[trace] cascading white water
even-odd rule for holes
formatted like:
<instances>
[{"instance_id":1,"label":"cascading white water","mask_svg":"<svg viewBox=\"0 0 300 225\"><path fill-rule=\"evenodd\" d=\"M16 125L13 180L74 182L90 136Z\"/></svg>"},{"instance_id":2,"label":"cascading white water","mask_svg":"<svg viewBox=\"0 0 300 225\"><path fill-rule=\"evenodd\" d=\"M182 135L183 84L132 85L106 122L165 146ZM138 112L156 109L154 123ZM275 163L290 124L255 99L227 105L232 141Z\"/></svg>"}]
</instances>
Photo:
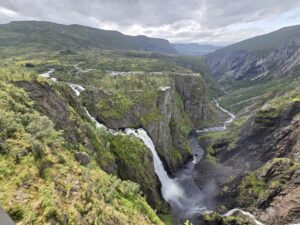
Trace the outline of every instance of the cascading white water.
<instances>
[{"instance_id":1,"label":"cascading white water","mask_svg":"<svg viewBox=\"0 0 300 225\"><path fill-rule=\"evenodd\" d=\"M154 163L154 169L162 185L161 189L162 195L165 200L171 204L176 204L177 207L181 207L180 199L184 198L184 192L175 180L170 178L165 170L161 161L157 153L154 145L151 139L147 133L144 129L136 129L126 128L124 133L128 135L133 135L143 141L145 145L149 148L152 154ZM111 133L116 134L117 132L113 130L108 128L103 124L99 123L88 111L85 107L85 109L87 114L91 121L94 123L97 128L101 128ZM81 92L85 90L82 86L74 84L70 84L70 86L77 96L79 96Z\"/></svg>"},{"instance_id":2,"label":"cascading white water","mask_svg":"<svg viewBox=\"0 0 300 225\"><path fill-rule=\"evenodd\" d=\"M184 209L186 215L193 215L207 213L211 213L211 211L207 211L207 209L199 203L201 200L200 194L201 196L202 194L198 187L192 182L193 178L188 179L188 183L192 186L193 192L188 195L185 191L175 179L171 179L168 175L164 168L163 164L158 155L155 148L154 144L151 139L147 133L144 129L138 129L126 128L124 133L127 135L133 135L143 141L146 146L148 147L152 154L154 163L154 169L161 183L161 192L164 199L168 202L175 208ZM222 216L232 216L235 212L239 212L253 219L257 225L265 225L259 221L250 213L237 208L236 208L229 211ZM98 128L104 129L109 132L113 134L122 133L108 128L103 124L99 123L88 111L85 107L85 109L87 114L90 119L95 125ZM226 130L227 126L235 119L235 115L234 115L225 109L220 106L217 100L215 100L216 106L231 117L225 121L222 130ZM78 97L81 92L85 90L82 86L74 84L69 85L73 90ZM210 128L200 131L203 132L218 131L219 127ZM194 158L193 162L196 162L196 159ZM182 181L186 182L186 178Z\"/></svg>"},{"instance_id":3,"label":"cascading white water","mask_svg":"<svg viewBox=\"0 0 300 225\"><path fill-rule=\"evenodd\" d=\"M77 96L79 96L81 92L85 90L85 88L84 88L80 85L74 84L70 84L70 86Z\"/></svg>"},{"instance_id":4,"label":"cascading white water","mask_svg":"<svg viewBox=\"0 0 300 225\"><path fill-rule=\"evenodd\" d=\"M244 215L249 217L254 220L254 222L258 225L264 225L264 224L257 220L256 219L251 213L247 212L237 208L233 209L224 214L223 216L231 216L235 214L237 212L239 212Z\"/></svg>"},{"instance_id":5,"label":"cascading white water","mask_svg":"<svg viewBox=\"0 0 300 225\"><path fill-rule=\"evenodd\" d=\"M52 68L50 69L48 69L50 70L46 72L38 75L38 76L48 78L50 78L51 74L56 70Z\"/></svg>"},{"instance_id":6,"label":"cascading white water","mask_svg":"<svg viewBox=\"0 0 300 225\"><path fill-rule=\"evenodd\" d=\"M110 129L103 124L99 123L88 111L85 107L85 110L90 120L95 124L96 128L100 128L103 129L112 134L116 134L119 132L114 131L116 130Z\"/></svg>"},{"instance_id":7,"label":"cascading white water","mask_svg":"<svg viewBox=\"0 0 300 225\"><path fill-rule=\"evenodd\" d=\"M156 173L160 181L162 186L161 189L162 195L165 200L171 204L175 204L180 207L182 206L181 199L185 198L185 196L184 192L180 187L178 183L173 179L170 178L165 170L161 161L157 153L154 145L151 139L148 135L146 131L143 129L136 129L138 130L126 128L125 131L126 134L133 135L142 140L146 146L150 149L151 152L153 157L155 173Z\"/></svg>"}]
</instances>

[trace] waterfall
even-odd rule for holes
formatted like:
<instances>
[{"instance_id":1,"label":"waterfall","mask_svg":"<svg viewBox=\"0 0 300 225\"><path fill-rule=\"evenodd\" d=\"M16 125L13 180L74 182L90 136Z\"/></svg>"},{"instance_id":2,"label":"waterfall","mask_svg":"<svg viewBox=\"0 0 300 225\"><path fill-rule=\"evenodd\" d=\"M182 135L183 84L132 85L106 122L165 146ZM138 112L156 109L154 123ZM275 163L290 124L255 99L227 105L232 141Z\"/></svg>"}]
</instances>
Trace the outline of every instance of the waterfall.
<instances>
[{"instance_id":1,"label":"waterfall","mask_svg":"<svg viewBox=\"0 0 300 225\"><path fill-rule=\"evenodd\" d=\"M133 135L141 140L148 148L151 152L153 157L154 168L155 172L159 179L161 183L161 189L162 197L176 210L182 210L184 215L191 215L209 213L213 212L208 210L203 206L202 199L202 194L198 186L194 183L193 179L190 174L187 175L183 173L175 179L170 178L164 168L163 164L158 155L156 151L155 146L153 142L147 133L144 129L138 129L126 128L124 132L118 132L112 129L107 128L104 124L99 123L89 112L85 107L88 118L94 123L96 128L104 129L114 135L119 134ZM222 216L232 216L235 212L239 212L253 219L257 225L264 225L264 224L256 220L254 216L248 212L241 210L236 208L229 211ZM231 117L223 123L225 126L221 127L224 131L227 125L231 123L235 119L234 115L225 109L220 106L217 100L215 100L216 106L226 113ZM82 86L75 84L70 84L70 86L73 90L78 97L81 92L85 90ZM201 131L202 132L216 131L221 128L219 127L212 127ZM191 189L190 191L183 189L184 186L182 182L188 183ZM195 157L193 162L197 163ZM201 151L197 154L203 154ZM203 157L201 155L199 160ZM191 171L188 168L187 171ZM181 182L177 182L177 179Z\"/></svg>"},{"instance_id":2,"label":"waterfall","mask_svg":"<svg viewBox=\"0 0 300 225\"><path fill-rule=\"evenodd\" d=\"M116 130L110 129L103 124L99 123L89 112L84 106L84 108L90 120L95 124L96 128L99 128L103 129L112 134L116 134L119 132L114 131Z\"/></svg>"},{"instance_id":3,"label":"waterfall","mask_svg":"<svg viewBox=\"0 0 300 225\"><path fill-rule=\"evenodd\" d=\"M184 192L175 180L170 178L164 168L162 162L159 157L157 153L153 142L144 129L136 129L126 128L124 133L128 135L133 135L143 141L146 146L148 147L152 154L154 163L154 168L155 172L159 179L162 185L161 190L163 198L172 205L176 204L176 207L182 207L181 199L184 199ZM85 107L85 109L87 114L90 119L95 125L98 128L104 129L112 134L116 134L117 132L113 130L108 128L103 124L99 123L88 111ZM70 84L70 86L73 90L78 97L81 92L85 90L82 86L75 84Z\"/></svg>"},{"instance_id":4,"label":"waterfall","mask_svg":"<svg viewBox=\"0 0 300 225\"><path fill-rule=\"evenodd\" d=\"M170 178L165 170L161 161L157 153L154 145L151 139L148 135L146 131L143 129L136 129L138 130L127 128L125 131L126 134L133 135L143 141L145 145L149 148L151 152L153 157L155 173L156 173L160 181L162 186L161 189L162 195L165 200L171 204L175 203L177 207L181 207L182 205L180 199L184 199L185 195L183 191L175 180Z\"/></svg>"}]
</instances>

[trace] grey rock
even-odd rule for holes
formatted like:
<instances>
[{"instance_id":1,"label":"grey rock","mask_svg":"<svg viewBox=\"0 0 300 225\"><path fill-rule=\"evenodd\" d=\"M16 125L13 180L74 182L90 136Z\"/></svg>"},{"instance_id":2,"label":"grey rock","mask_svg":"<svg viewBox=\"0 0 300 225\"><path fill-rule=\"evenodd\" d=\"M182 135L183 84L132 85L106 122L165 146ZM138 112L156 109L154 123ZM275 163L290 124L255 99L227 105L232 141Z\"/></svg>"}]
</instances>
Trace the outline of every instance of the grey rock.
<instances>
[{"instance_id":1,"label":"grey rock","mask_svg":"<svg viewBox=\"0 0 300 225\"><path fill-rule=\"evenodd\" d=\"M76 152L75 155L75 159L79 162L80 162L81 165L88 165L90 162L91 161L89 155L87 153L81 152Z\"/></svg>"}]
</instances>

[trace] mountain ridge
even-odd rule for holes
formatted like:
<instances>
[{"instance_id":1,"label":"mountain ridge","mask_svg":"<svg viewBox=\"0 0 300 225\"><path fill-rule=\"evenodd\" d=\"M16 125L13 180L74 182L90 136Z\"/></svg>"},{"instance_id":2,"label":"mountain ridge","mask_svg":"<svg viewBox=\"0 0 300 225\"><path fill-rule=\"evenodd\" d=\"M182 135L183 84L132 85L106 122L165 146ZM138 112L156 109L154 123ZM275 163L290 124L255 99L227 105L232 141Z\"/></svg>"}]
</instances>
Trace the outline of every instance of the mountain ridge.
<instances>
[{"instance_id":1,"label":"mountain ridge","mask_svg":"<svg viewBox=\"0 0 300 225\"><path fill-rule=\"evenodd\" d=\"M251 80L260 79L282 77L292 72L300 63L299 53L300 49L300 25L294 25L296 26L285 27L273 32L255 37L227 46L207 55L207 62L215 75L220 81L228 78L235 80Z\"/></svg>"},{"instance_id":2,"label":"mountain ridge","mask_svg":"<svg viewBox=\"0 0 300 225\"><path fill-rule=\"evenodd\" d=\"M76 24L66 25L43 21L14 21L7 24L0 25L0 32L1 36L0 41L0 46L31 46L46 47L79 49L84 48L93 48L112 49L131 50L148 51L168 53L177 53L168 40L156 38L151 38L143 35L133 36L123 34L117 31L103 30L86 26Z\"/></svg>"}]
</instances>

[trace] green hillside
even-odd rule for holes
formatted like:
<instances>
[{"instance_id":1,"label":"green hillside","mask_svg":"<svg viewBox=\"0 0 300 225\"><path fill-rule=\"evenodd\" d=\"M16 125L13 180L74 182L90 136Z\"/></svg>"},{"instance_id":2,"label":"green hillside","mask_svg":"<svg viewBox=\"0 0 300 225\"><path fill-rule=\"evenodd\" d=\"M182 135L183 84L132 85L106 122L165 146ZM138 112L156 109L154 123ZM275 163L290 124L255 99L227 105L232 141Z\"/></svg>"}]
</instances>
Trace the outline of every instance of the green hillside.
<instances>
[{"instance_id":1,"label":"green hillside","mask_svg":"<svg viewBox=\"0 0 300 225\"><path fill-rule=\"evenodd\" d=\"M19 21L17 22L12 22L8 24L0 25L0 46L3 47L5 46L26 47L30 46L48 48L79 49L95 48L110 49L137 50L170 53L175 53L175 49L170 44L167 40L151 38L144 36L128 36L116 31L109 31L78 25L63 25L49 22L35 21Z\"/></svg>"}]
</instances>

